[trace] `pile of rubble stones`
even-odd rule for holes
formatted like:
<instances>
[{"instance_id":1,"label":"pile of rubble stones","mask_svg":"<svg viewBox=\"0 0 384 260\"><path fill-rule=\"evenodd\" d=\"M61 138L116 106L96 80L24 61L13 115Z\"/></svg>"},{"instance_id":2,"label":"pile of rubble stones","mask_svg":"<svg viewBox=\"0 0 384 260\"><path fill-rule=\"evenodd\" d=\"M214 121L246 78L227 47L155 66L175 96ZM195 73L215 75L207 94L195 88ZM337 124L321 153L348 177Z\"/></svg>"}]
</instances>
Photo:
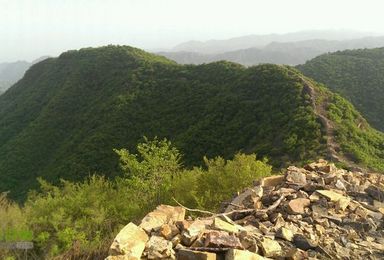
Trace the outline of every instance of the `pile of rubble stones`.
<instances>
[{"instance_id":1,"label":"pile of rubble stones","mask_svg":"<svg viewBox=\"0 0 384 260\"><path fill-rule=\"evenodd\" d=\"M225 212L202 218L185 219L186 210L182 207L174 207L166 205L160 205L152 212L146 215L139 226L130 223L121 230L111 246L108 260L121 259L179 259L183 260L198 259L309 259L384 259L384 175L352 172L337 168L323 159L302 168L291 166L287 168L284 175L277 175L261 179L254 188L249 188L228 203Z\"/></svg>"}]
</instances>

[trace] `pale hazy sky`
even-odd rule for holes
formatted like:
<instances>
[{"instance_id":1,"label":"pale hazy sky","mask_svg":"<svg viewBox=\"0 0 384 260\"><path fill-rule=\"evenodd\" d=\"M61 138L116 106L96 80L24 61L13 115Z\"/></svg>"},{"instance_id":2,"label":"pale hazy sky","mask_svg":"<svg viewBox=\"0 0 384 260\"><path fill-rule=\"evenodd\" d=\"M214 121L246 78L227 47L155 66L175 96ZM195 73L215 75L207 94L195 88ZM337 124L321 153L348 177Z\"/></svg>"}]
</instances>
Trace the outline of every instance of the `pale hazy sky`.
<instances>
[{"instance_id":1,"label":"pale hazy sky","mask_svg":"<svg viewBox=\"0 0 384 260\"><path fill-rule=\"evenodd\" d=\"M384 0L2 0L0 0L0 61L31 60L43 55L56 55L66 50L90 46L97 46L109 44L130 45L146 49L169 48L183 41L195 40L221 39L250 34L284 33L303 30L330 29L348 29L371 32L384 33Z\"/></svg>"}]
</instances>

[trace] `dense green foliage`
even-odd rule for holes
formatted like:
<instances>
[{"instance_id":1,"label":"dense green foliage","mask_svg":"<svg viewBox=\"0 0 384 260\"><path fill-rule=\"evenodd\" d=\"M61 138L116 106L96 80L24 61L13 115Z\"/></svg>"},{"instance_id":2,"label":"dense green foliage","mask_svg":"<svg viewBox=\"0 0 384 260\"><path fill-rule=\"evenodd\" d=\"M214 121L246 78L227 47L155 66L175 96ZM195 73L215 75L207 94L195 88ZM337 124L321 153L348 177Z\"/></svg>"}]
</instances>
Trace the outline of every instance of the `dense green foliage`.
<instances>
[{"instance_id":1,"label":"dense green foliage","mask_svg":"<svg viewBox=\"0 0 384 260\"><path fill-rule=\"evenodd\" d=\"M272 164L278 167L293 162L304 161L322 156L324 151L324 141L321 134L321 126L314 114L297 73L280 66L268 65L246 68L234 63L221 62L197 66L185 66L176 64L162 57L129 47L110 46L94 49L90 48L64 53L58 58L45 60L31 67L25 77L0 97L0 191L11 190L11 196L23 197L28 190L37 186L36 177L41 177L56 184L59 178L78 181L91 174L102 173L112 177L120 173L118 156L112 149L126 147L132 151L142 136L168 138L185 154L183 162L188 167L201 164L201 160L205 155L212 158L218 155L229 158L239 151L248 153L255 152L262 157L267 157Z\"/></svg>"},{"instance_id":2,"label":"dense green foliage","mask_svg":"<svg viewBox=\"0 0 384 260\"><path fill-rule=\"evenodd\" d=\"M362 117L352 106L348 101L336 94L332 94L331 97L331 102L328 108L328 112L330 119L336 124L336 139L341 146L342 152L354 161L366 167L384 172L384 134L370 127L368 123Z\"/></svg>"},{"instance_id":3,"label":"dense green foliage","mask_svg":"<svg viewBox=\"0 0 384 260\"><path fill-rule=\"evenodd\" d=\"M320 82L324 83L332 90L339 93L350 101L361 112L371 125L384 132L384 48L378 48L376 49L371 49L351 50L322 55L297 67L305 74Z\"/></svg>"},{"instance_id":4,"label":"dense green foliage","mask_svg":"<svg viewBox=\"0 0 384 260\"><path fill-rule=\"evenodd\" d=\"M0 243L6 243L22 241L31 241L33 237L33 233L29 228L27 223L27 219L22 208L18 205L12 201L8 200L5 193L0 193ZM23 256L22 252L14 252L10 249L3 246L0 249L0 259L11 260L16 258L19 259ZM13 255L13 258L7 258L7 256L10 256Z\"/></svg>"},{"instance_id":5,"label":"dense green foliage","mask_svg":"<svg viewBox=\"0 0 384 260\"><path fill-rule=\"evenodd\" d=\"M27 223L34 235L34 241L37 247L36 253L47 260L60 254L62 259L80 259L85 256L92 259L105 257L112 239L121 227L131 221L137 221L160 203L175 204L174 198L185 205L213 211L219 208L221 202L231 199L232 195L252 185L253 181L271 173L271 167L266 162L257 160L255 155L237 154L233 160L226 161L220 157L213 159L206 159L206 166L192 169L185 169L180 163L181 154L168 141L156 139L139 144L137 148L139 154L134 154L125 149L117 151L119 155L123 174L114 180L107 180L103 177L93 176L80 183L62 181L59 186L54 186L40 179L41 191L31 193L23 209L14 206L18 213L23 212L23 224ZM6 221L16 214L1 217Z\"/></svg>"}]
</instances>

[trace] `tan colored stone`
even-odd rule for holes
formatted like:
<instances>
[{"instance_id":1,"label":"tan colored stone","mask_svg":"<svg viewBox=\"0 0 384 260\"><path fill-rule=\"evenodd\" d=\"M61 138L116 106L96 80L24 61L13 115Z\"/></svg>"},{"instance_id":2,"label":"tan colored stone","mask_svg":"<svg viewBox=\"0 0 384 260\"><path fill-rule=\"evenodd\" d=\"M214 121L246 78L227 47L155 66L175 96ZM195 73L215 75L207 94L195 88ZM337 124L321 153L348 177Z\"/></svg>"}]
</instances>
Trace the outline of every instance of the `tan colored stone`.
<instances>
[{"instance_id":1,"label":"tan colored stone","mask_svg":"<svg viewBox=\"0 0 384 260\"><path fill-rule=\"evenodd\" d=\"M133 223L130 223L124 227L117 235L114 240L111 246L109 251L110 255L114 256L119 255L126 255L132 259L140 259L145 247L146 243L149 239L148 236L144 230L137 226Z\"/></svg>"},{"instance_id":2,"label":"tan colored stone","mask_svg":"<svg viewBox=\"0 0 384 260\"><path fill-rule=\"evenodd\" d=\"M148 259L174 258L175 253L172 248L173 246L171 242L159 236L152 236L146 245L146 250Z\"/></svg>"},{"instance_id":3,"label":"tan colored stone","mask_svg":"<svg viewBox=\"0 0 384 260\"><path fill-rule=\"evenodd\" d=\"M384 208L384 203L377 200L374 200L373 202L373 206L378 209L380 208Z\"/></svg>"},{"instance_id":4,"label":"tan colored stone","mask_svg":"<svg viewBox=\"0 0 384 260\"><path fill-rule=\"evenodd\" d=\"M315 228L317 232L318 235L321 236L326 232L325 228L321 225L317 224L315 224Z\"/></svg>"},{"instance_id":5,"label":"tan colored stone","mask_svg":"<svg viewBox=\"0 0 384 260\"><path fill-rule=\"evenodd\" d=\"M213 225L212 224L212 220L207 221L199 220L195 220L195 221L191 223L187 229L182 232L182 242L185 246L189 246L206 230L207 226Z\"/></svg>"},{"instance_id":6,"label":"tan colored stone","mask_svg":"<svg viewBox=\"0 0 384 260\"><path fill-rule=\"evenodd\" d=\"M185 218L185 214L186 212L184 208L177 206L177 207L166 205L160 205L155 209L158 211L160 211L165 212L168 218L168 221L174 223L178 221L183 221Z\"/></svg>"},{"instance_id":7,"label":"tan colored stone","mask_svg":"<svg viewBox=\"0 0 384 260\"><path fill-rule=\"evenodd\" d=\"M177 221L175 224L177 228L181 231L183 231L187 229L190 225L193 222L186 221L188 220L184 220L182 221Z\"/></svg>"},{"instance_id":8,"label":"tan colored stone","mask_svg":"<svg viewBox=\"0 0 384 260\"><path fill-rule=\"evenodd\" d=\"M258 252L258 248L256 239L251 235L248 235L240 237L240 241L244 249L249 251L252 252L256 253Z\"/></svg>"},{"instance_id":9,"label":"tan colored stone","mask_svg":"<svg viewBox=\"0 0 384 260\"><path fill-rule=\"evenodd\" d=\"M331 201L335 202L341 199L341 198L345 198L342 194L329 190L316 190L316 192L327 198Z\"/></svg>"},{"instance_id":10,"label":"tan colored stone","mask_svg":"<svg viewBox=\"0 0 384 260\"><path fill-rule=\"evenodd\" d=\"M314 192L314 193L311 194L309 198L311 202L315 202L319 200L320 198L319 194L318 194Z\"/></svg>"},{"instance_id":11,"label":"tan colored stone","mask_svg":"<svg viewBox=\"0 0 384 260\"><path fill-rule=\"evenodd\" d=\"M343 211L347 208L351 200L349 197L344 197L340 198L337 202L337 207Z\"/></svg>"},{"instance_id":12,"label":"tan colored stone","mask_svg":"<svg viewBox=\"0 0 384 260\"><path fill-rule=\"evenodd\" d=\"M168 222L168 218L166 214L162 212L156 211L155 211L147 214L142 220L140 225L139 226L143 229L149 234L153 230L157 231L160 227Z\"/></svg>"},{"instance_id":13,"label":"tan colored stone","mask_svg":"<svg viewBox=\"0 0 384 260\"><path fill-rule=\"evenodd\" d=\"M301 171L300 173L298 168L294 167L295 168L288 168L288 170L286 174L286 178L287 182L292 183L298 185L305 185L307 184L306 175L303 173Z\"/></svg>"},{"instance_id":14,"label":"tan colored stone","mask_svg":"<svg viewBox=\"0 0 384 260\"><path fill-rule=\"evenodd\" d=\"M204 246L206 247L223 248L230 248L243 249L243 247L238 237L233 234L230 234L226 232L222 231L219 231L213 230L208 233L206 237Z\"/></svg>"},{"instance_id":15,"label":"tan colored stone","mask_svg":"<svg viewBox=\"0 0 384 260\"><path fill-rule=\"evenodd\" d=\"M296 198L298 199L294 199L290 201L289 200L288 206L288 210L289 208L290 213L295 214L303 214L305 213L304 209L310 205L310 200L305 198Z\"/></svg>"},{"instance_id":16,"label":"tan colored stone","mask_svg":"<svg viewBox=\"0 0 384 260\"><path fill-rule=\"evenodd\" d=\"M346 190L344 183L340 180L337 180L335 184L335 187L341 190Z\"/></svg>"},{"instance_id":17,"label":"tan colored stone","mask_svg":"<svg viewBox=\"0 0 384 260\"><path fill-rule=\"evenodd\" d=\"M314 170L290 167L284 176L274 176L259 183L270 186L257 186L249 190L238 197L241 207L234 206L239 211L224 215L220 214L212 218L204 218L193 221L170 217L167 211L169 206L163 206L163 209L156 210L148 216L153 218L147 224L163 223L158 227L152 227L148 229L151 235L151 243L147 243L148 247L140 256L146 259L155 258L172 258L172 247L177 251L185 250L186 246L190 248L185 259L207 259L211 256L222 259L227 252L226 259L252 259L258 254L275 259L292 259L296 260L323 257L331 259L337 258L364 259L369 255L373 257L380 256L383 250L384 239L381 232L383 225L383 191L384 176L371 173L369 179L365 173L334 169L326 161L321 161L312 165ZM129 260L128 255L111 256L109 260ZM206 250L217 254L189 251L192 250ZM178 231L173 235L171 227ZM253 210L241 211L242 207ZM305 177L307 183L302 186ZM234 250L229 248L243 249ZM296 248L290 251L292 247Z\"/></svg>"},{"instance_id":18,"label":"tan colored stone","mask_svg":"<svg viewBox=\"0 0 384 260\"><path fill-rule=\"evenodd\" d=\"M265 257L274 257L281 256L283 253L282 249L279 243L278 242L268 238L262 238L264 239L260 242L260 246Z\"/></svg>"},{"instance_id":19,"label":"tan colored stone","mask_svg":"<svg viewBox=\"0 0 384 260\"><path fill-rule=\"evenodd\" d=\"M292 231L290 229L283 227L281 227L276 233L276 237L284 239L288 241L292 241L294 235Z\"/></svg>"},{"instance_id":20,"label":"tan colored stone","mask_svg":"<svg viewBox=\"0 0 384 260\"><path fill-rule=\"evenodd\" d=\"M221 218L216 217L214 220L213 224L213 228L218 230L225 231L231 233L237 233L239 231L238 227L237 227L234 225L220 219Z\"/></svg>"},{"instance_id":21,"label":"tan colored stone","mask_svg":"<svg viewBox=\"0 0 384 260\"><path fill-rule=\"evenodd\" d=\"M225 256L225 260L263 260L267 259L255 253L249 252L251 251L234 249L229 249L226 254Z\"/></svg>"},{"instance_id":22,"label":"tan colored stone","mask_svg":"<svg viewBox=\"0 0 384 260\"><path fill-rule=\"evenodd\" d=\"M140 225L140 227L144 229L148 234L153 230L157 230L163 225L169 223L174 223L178 221L183 221L185 216L185 209L181 207L176 207L165 205L159 205L155 210L147 214L143 219Z\"/></svg>"},{"instance_id":23,"label":"tan colored stone","mask_svg":"<svg viewBox=\"0 0 384 260\"><path fill-rule=\"evenodd\" d=\"M253 188L248 188L233 199L230 204L229 204L225 210L226 213L232 211L236 209L238 209L239 208L233 205L236 205L245 206L247 199L252 198L253 202L254 205L258 205L259 200L262 196L263 194L263 190L262 186L258 185L260 186L256 186Z\"/></svg>"},{"instance_id":24,"label":"tan colored stone","mask_svg":"<svg viewBox=\"0 0 384 260\"><path fill-rule=\"evenodd\" d=\"M276 175L272 176L266 177L261 180L261 186L265 187L276 186L282 184L285 180L285 176L283 175Z\"/></svg>"},{"instance_id":25,"label":"tan colored stone","mask_svg":"<svg viewBox=\"0 0 384 260\"><path fill-rule=\"evenodd\" d=\"M297 248L293 248L289 250L287 254L286 259L293 260L307 260L308 258L308 254L307 252Z\"/></svg>"},{"instance_id":26,"label":"tan colored stone","mask_svg":"<svg viewBox=\"0 0 384 260\"><path fill-rule=\"evenodd\" d=\"M107 260L138 260L138 258L133 258L126 255L118 255L116 256L109 256L106 258L104 259Z\"/></svg>"},{"instance_id":27,"label":"tan colored stone","mask_svg":"<svg viewBox=\"0 0 384 260\"><path fill-rule=\"evenodd\" d=\"M359 216L364 219L368 216L368 210L361 206L357 207L355 210L355 214L357 214Z\"/></svg>"},{"instance_id":28,"label":"tan colored stone","mask_svg":"<svg viewBox=\"0 0 384 260\"><path fill-rule=\"evenodd\" d=\"M194 251L187 249L180 249L177 254L177 259L180 260L216 260L217 258L216 254L214 253L198 251Z\"/></svg>"},{"instance_id":29,"label":"tan colored stone","mask_svg":"<svg viewBox=\"0 0 384 260\"><path fill-rule=\"evenodd\" d=\"M163 224L160 228L159 232L161 236L168 240L172 239L172 238L174 235L172 231L172 229L170 225L168 224Z\"/></svg>"},{"instance_id":30,"label":"tan colored stone","mask_svg":"<svg viewBox=\"0 0 384 260\"><path fill-rule=\"evenodd\" d=\"M175 247L180 244L182 238L181 234L177 234L177 235L173 237L171 241L173 245L173 247Z\"/></svg>"}]
</instances>

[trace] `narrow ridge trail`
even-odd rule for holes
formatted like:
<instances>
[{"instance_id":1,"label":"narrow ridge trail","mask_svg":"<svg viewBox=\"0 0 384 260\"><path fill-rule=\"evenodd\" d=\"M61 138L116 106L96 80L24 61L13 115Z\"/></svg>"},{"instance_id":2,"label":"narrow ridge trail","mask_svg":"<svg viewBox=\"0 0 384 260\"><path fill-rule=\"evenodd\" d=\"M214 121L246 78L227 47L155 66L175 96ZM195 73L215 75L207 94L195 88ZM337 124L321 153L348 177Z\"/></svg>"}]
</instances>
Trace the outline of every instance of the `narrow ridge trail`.
<instances>
[{"instance_id":1,"label":"narrow ridge trail","mask_svg":"<svg viewBox=\"0 0 384 260\"><path fill-rule=\"evenodd\" d=\"M318 106L317 102L318 94L316 89L310 81L299 75L299 77L304 86L304 92L310 96L311 100L311 104L317 117L319 118L325 130L326 136L327 148L327 152L328 160L345 164L348 167L354 170L362 172L367 172L367 170L361 167L354 162L349 158L346 155L342 154L340 144L336 141L335 132L335 127L333 122L327 116L328 96Z\"/></svg>"}]
</instances>

